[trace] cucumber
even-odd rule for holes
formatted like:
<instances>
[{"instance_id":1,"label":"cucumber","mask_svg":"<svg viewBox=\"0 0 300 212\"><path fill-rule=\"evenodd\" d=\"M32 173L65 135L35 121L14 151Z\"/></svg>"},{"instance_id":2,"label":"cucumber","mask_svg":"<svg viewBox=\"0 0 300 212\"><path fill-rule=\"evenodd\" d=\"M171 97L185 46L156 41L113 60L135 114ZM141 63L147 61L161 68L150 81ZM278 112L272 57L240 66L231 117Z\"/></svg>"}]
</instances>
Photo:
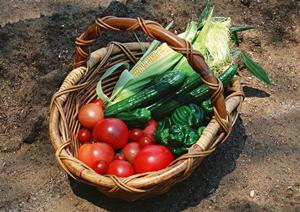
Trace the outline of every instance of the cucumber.
<instances>
[{"instance_id":1,"label":"cucumber","mask_svg":"<svg viewBox=\"0 0 300 212\"><path fill-rule=\"evenodd\" d=\"M155 104L154 104L147 108L151 111L151 113L153 118L158 120L163 118L169 115L173 111L177 108L183 105L193 102L200 104L201 102L202 101L210 97L211 93L209 89L206 85L202 85L198 87L189 92L185 93L181 93L180 95L175 96L175 98L169 99L168 98L160 101ZM236 64L233 64L225 71L219 76L220 79L224 85L228 85L233 77L237 72L238 68Z\"/></svg>"},{"instance_id":2,"label":"cucumber","mask_svg":"<svg viewBox=\"0 0 300 212\"><path fill-rule=\"evenodd\" d=\"M111 117L116 115L121 112L133 110L150 104L154 102L166 94L176 89L181 86L187 76L182 72L173 70L158 76L155 80L155 84L153 84L149 87L146 88L140 92L123 100L105 108L104 113L105 117Z\"/></svg>"},{"instance_id":3,"label":"cucumber","mask_svg":"<svg viewBox=\"0 0 300 212\"><path fill-rule=\"evenodd\" d=\"M198 87L204 83L202 81L198 74L196 74L191 76L190 76L187 78L186 79L182 86L177 91L170 94L165 98L161 99L149 106L147 108L152 111L159 107L166 102L184 93L186 93Z\"/></svg>"},{"instance_id":4,"label":"cucumber","mask_svg":"<svg viewBox=\"0 0 300 212\"><path fill-rule=\"evenodd\" d=\"M193 75L189 77L185 80L185 82L178 91L175 92L170 94L170 95L163 99L161 99L151 105L147 107L150 111L154 111L159 110L157 109L163 106L161 105L167 104L168 101L172 101L172 99L177 98L177 100L181 100L176 96L182 96L192 90L202 85L203 83L201 79L198 74L197 75ZM235 65L232 65L227 69L220 75L224 75L225 73L229 73L232 71L233 71Z\"/></svg>"}]
</instances>

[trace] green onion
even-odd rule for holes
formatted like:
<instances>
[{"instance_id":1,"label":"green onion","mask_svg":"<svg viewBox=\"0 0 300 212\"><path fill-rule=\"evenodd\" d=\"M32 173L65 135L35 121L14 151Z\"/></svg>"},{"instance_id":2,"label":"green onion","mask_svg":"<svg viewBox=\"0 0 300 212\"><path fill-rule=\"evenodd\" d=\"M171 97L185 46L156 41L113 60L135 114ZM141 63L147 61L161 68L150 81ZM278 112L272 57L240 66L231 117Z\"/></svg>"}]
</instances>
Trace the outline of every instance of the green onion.
<instances>
[{"instance_id":1,"label":"green onion","mask_svg":"<svg viewBox=\"0 0 300 212\"><path fill-rule=\"evenodd\" d=\"M121 74L121 76L122 80L116 84L112 93L112 96L114 96L118 94L129 80L133 79L132 78L131 74L128 71L129 67L129 63L125 62L121 62L121 63L116 64L108 69L107 70L102 76L96 86L96 92L99 98L103 100L105 103L109 103L111 99L106 95L105 94L102 88L102 81L107 78L111 75L122 66L125 66L126 68Z\"/></svg>"}]
</instances>

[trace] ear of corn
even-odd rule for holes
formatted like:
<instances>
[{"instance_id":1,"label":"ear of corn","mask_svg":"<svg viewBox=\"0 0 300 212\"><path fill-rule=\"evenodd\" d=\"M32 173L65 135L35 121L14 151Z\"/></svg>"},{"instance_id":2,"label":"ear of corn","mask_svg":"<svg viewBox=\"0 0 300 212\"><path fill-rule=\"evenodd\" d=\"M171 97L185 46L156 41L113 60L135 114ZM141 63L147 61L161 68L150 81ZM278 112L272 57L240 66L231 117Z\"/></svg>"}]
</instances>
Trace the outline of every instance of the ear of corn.
<instances>
[{"instance_id":1,"label":"ear of corn","mask_svg":"<svg viewBox=\"0 0 300 212\"><path fill-rule=\"evenodd\" d=\"M157 47L162 43L158 40L153 40L155 41L152 41L149 47L143 55L137 62L133 67L131 71L135 71L134 70L142 61L144 61L144 59L148 57L148 55L156 49L157 49ZM165 28L166 30L167 28L167 30L171 28L174 22L172 20Z\"/></svg>"},{"instance_id":2,"label":"ear of corn","mask_svg":"<svg viewBox=\"0 0 300 212\"><path fill-rule=\"evenodd\" d=\"M230 27L230 19L220 18L213 18L212 16L213 10L211 10L204 24L202 29L193 44L193 48L201 52L209 66L217 75L225 70L227 66L231 63L231 57L230 50L232 45L231 42L229 27ZM186 58L182 58L179 63L175 67L175 69L182 70L188 76L194 75L195 73L192 68L187 61Z\"/></svg>"},{"instance_id":3,"label":"ear of corn","mask_svg":"<svg viewBox=\"0 0 300 212\"><path fill-rule=\"evenodd\" d=\"M170 58L170 54L171 56L173 54L177 56L175 52L164 43L165 44L160 45L157 49L148 55L148 57L143 60L139 65L132 68L130 72L134 78L138 78L139 76L143 76L142 73L145 72L146 72L147 68L151 66L151 65L156 66L154 65L159 65L159 67L163 64L164 60L159 59L166 56Z\"/></svg>"}]
</instances>

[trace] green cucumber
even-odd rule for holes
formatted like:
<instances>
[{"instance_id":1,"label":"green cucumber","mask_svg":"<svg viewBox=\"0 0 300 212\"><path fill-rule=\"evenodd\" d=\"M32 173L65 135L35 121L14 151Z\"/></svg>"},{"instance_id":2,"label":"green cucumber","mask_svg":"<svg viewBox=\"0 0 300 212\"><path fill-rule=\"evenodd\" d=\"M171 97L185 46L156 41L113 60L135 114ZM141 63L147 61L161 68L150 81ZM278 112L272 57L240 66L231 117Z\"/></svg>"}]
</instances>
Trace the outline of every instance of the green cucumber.
<instances>
[{"instance_id":1,"label":"green cucumber","mask_svg":"<svg viewBox=\"0 0 300 212\"><path fill-rule=\"evenodd\" d=\"M104 113L106 117L111 117L116 115L121 112L133 110L150 104L154 102L158 99L162 97L166 94L176 89L181 86L187 76L182 72L173 70L158 76L155 80L155 84L153 84L149 87L146 88L140 92L123 100L105 108Z\"/></svg>"},{"instance_id":2,"label":"green cucumber","mask_svg":"<svg viewBox=\"0 0 300 212\"><path fill-rule=\"evenodd\" d=\"M202 101L210 97L211 93L207 85L202 85L198 87L189 92L185 93L181 93L180 95L175 96L175 98L162 100L153 105L152 105L148 108L151 112L153 118L156 119L161 119L169 115L173 111L177 108L181 106L192 102L201 104L201 100ZM225 71L219 76L219 78L222 82L224 85L228 85L233 77L237 72L238 68L236 64L233 64Z\"/></svg>"},{"instance_id":3,"label":"green cucumber","mask_svg":"<svg viewBox=\"0 0 300 212\"><path fill-rule=\"evenodd\" d=\"M204 83L202 81L198 74L188 76L182 86L175 92L173 92L170 94L165 98L161 99L149 106L147 108L152 111L159 107L166 102L178 96L188 92L198 87Z\"/></svg>"}]
</instances>

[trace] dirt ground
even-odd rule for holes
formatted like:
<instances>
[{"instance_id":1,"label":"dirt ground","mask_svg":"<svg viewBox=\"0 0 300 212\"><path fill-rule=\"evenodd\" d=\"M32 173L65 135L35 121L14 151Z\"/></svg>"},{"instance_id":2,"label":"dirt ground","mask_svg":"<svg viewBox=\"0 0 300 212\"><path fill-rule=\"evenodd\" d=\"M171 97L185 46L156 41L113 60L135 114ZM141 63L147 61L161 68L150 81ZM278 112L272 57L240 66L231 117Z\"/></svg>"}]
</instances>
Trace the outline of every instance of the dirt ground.
<instances>
[{"instance_id":1,"label":"dirt ground","mask_svg":"<svg viewBox=\"0 0 300 212\"><path fill-rule=\"evenodd\" d=\"M168 193L157 198L131 203L110 199L100 194L93 188L70 180L55 161L53 150L48 137L47 122L50 97L59 87L70 68L74 58L74 40L94 18L106 15L127 16L131 17L140 16L158 21L163 24L175 20L173 31L182 31L187 22L192 19L196 20L200 10L203 6L203 1L179 0L159 1L132 0L115 2L90 0L73 1L69 0L9 0L0 0L0 169L0 211L160 211L300 211L300 84L300 2L296 0L227 0L213 1L216 14L232 17L233 23L257 26L257 29L243 33L241 48L248 53L267 70L272 81L272 86L266 87L242 69L246 85L244 89L247 97L244 103L241 115L229 140L203 162L190 178L178 185ZM128 41L134 39L133 35L106 34L97 43L97 47L104 46L111 40Z\"/></svg>"}]
</instances>

